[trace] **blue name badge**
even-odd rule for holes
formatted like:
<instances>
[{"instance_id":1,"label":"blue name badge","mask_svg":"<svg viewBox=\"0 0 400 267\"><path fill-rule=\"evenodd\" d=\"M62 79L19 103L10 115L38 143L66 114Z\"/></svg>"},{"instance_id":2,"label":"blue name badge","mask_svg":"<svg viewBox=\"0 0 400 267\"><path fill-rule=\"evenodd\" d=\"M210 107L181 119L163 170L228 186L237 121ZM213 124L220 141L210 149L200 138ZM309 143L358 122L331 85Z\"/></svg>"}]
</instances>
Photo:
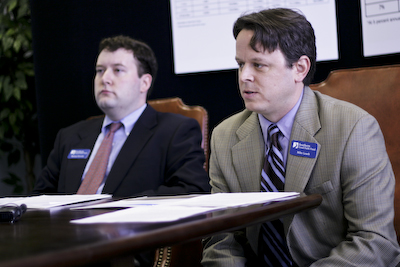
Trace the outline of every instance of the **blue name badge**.
<instances>
[{"instance_id":1,"label":"blue name badge","mask_svg":"<svg viewBox=\"0 0 400 267\"><path fill-rule=\"evenodd\" d=\"M67 158L70 159L87 159L89 155L91 150L89 149L71 149L71 150Z\"/></svg>"},{"instance_id":2,"label":"blue name badge","mask_svg":"<svg viewBox=\"0 0 400 267\"><path fill-rule=\"evenodd\" d=\"M305 141L299 141L293 140L292 143L290 150L290 154L296 156L306 157L311 158L315 158L316 156L318 145L315 143L303 142Z\"/></svg>"}]
</instances>

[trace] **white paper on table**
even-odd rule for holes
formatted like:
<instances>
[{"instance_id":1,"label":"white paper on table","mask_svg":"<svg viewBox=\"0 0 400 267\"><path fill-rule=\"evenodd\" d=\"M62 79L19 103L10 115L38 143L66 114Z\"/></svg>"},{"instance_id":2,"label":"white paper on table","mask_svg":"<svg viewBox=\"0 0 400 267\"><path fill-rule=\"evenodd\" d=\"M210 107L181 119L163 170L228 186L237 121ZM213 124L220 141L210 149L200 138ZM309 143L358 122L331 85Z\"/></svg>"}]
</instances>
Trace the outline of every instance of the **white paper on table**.
<instances>
[{"instance_id":1,"label":"white paper on table","mask_svg":"<svg viewBox=\"0 0 400 267\"><path fill-rule=\"evenodd\" d=\"M104 199L113 197L110 195L104 194L82 195L75 194L73 195L45 195L25 197L15 197L0 198L0 204L4 205L5 204L14 204L19 205L23 204L27 205L27 209L46 209L54 207L64 206L65 205L78 203L96 200Z\"/></svg>"},{"instance_id":2,"label":"white paper on table","mask_svg":"<svg viewBox=\"0 0 400 267\"><path fill-rule=\"evenodd\" d=\"M73 210L93 209L112 208L129 208L145 206L149 206L167 204L174 204L188 198L194 198L200 195L193 194L192 195L172 196L146 197L139 197L126 199L115 201L84 206L71 208Z\"/></svg>"},{"instance_id":3,"label":"white paper on table","mask_svg":"<svg viewBox=\"0 0 400 267\"><path fill-rule=\"evenodd\" d=\"M150 205L143 205L135 207L85 218L71 221L74 223L125 223L127 222L134 223L169 222L196 215L229 207L245 206L263 203L269 203L273 201L281 201L291 199L300 195L296 192L256 192L252 193L222 193L196 196L191 198L176 198L174 202L159 202L155 205L154 199L149 201ZM146 203L146 199L142 199L137 202Z\"/></svg>"},{"instance_id":4,"label":"white paper on table","mask_svg":"<svg viewBox=\"0 0 400 267\"><path fill-rule=\"evenodd\" d=\"M168 222L175 221L181 219L215 210L215 208L193 207L176 206L164 205L156 205L152 206L131 208L126 209L80 219L70 221L73 223L83 224L98 223L151 223Z\"/></svg>"},{"instance_id":5,"label":"white paper on table","mask_svg":"<svg viewBox=\"0 0 400 267\"><path fill-rule=\"evenodd\" d=\"M299 196L299 192L245 192L243 193L219 193L207 195L200 196L195 198L187 199L180 202L179 201L179 205L189 206L191 207L195 206L208 207L217 207L221 208L245 206L262 203L268 203L274 201L281 201L291 199Z\"/></svg>"},{"instance_id":6,"label":"white paper on table","mask_svg":"<svg viewBox=\"0 0 400 267\"><path fill-rule=\"evenodd\" d=\"M289 199L300 195L296 192L248 192L244 193L223 193L200 195L190 195L171 197L142 197L126 199L110 202L71 208L74 209L79 209L112 208L124 208L159 205L175 205L197 207L217 207L221 208L243 206L261 203L268 203L272 201L280 201Z\"/></svg>"}]
</instances>

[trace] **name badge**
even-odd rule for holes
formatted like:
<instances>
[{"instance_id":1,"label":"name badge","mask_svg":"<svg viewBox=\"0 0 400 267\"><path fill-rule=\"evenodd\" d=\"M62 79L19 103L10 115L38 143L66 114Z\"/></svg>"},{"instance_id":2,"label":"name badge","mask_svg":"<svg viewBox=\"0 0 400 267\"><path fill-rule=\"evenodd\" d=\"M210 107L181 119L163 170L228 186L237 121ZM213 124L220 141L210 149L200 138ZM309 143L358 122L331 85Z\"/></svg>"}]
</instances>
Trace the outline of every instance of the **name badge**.
<instances>
[{"instance_id":1,"label":"name badge","mask_svg":"<svg viewBox=\"0 0 400 267\"><path fill-rule=\"evenodd\" d=\"M293 140L292 143L290 150L290 154L296 156L306 157L311 158L315 158L316 156L318 145L315 143L303 142L305 141L299 141Z\"/></svg>"},{"instance_id":2,"label":"name badge","mask_svg":"<svg viewBox=\"0 0 400 267\"><path fill-rule=\"evenodd\" d=\"M70 159L87 159L89 155L91 150L89 149L72 149L69 154L67 158Z\"/></svg>"}]
</instances>

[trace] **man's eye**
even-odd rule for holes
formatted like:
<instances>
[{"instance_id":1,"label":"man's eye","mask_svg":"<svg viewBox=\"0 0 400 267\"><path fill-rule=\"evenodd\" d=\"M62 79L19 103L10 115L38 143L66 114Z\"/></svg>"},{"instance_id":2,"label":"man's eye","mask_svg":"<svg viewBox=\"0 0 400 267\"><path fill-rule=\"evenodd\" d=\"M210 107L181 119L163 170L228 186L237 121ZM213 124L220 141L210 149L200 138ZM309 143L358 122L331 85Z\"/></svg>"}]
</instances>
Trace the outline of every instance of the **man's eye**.
<instances>
[{"instance_id":1,"label":"man's eye","mask_svg":"<svg viewBox=\"0 0 400 267\"><path fill-rule=\"evenodd\" d=\"M263 67L263 65L256 63L253 64L255 68L259 68Z\"/></svg>"},{"instance_id":2,"label":"man's eye","mask_svg":"<svg viewBox=\"0 0 400 267\"><path fill-rule=\"evenodd\" d=\"M237 62L239 68L241 68L245 65L243 63L239 62Z\"/></svg>"},{"instance_id":3,"label":"man's eye","mask_svg":"<svg viewBox=\"0 0 400 267\"><path fill-rule=\"evenodd\" d=\"M103 69L96 69L96 73L102 73L103 71Z\"/></svg>"}]
</instances>

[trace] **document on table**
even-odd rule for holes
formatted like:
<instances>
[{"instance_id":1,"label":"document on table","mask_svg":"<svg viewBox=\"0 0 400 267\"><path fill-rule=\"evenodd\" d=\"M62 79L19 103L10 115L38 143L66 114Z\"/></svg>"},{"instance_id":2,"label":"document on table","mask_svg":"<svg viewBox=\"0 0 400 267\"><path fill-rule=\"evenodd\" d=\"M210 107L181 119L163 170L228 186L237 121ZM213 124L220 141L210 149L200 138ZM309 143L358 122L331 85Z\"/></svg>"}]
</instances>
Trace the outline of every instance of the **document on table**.
<instances>
[{"instance_id":1,"label":"document on table","mask_svg":"<svg viewBox=\"0 0 400 267\"><path fill-rule=\"evenodd\" d=\"M272 201L280 201L289 199L300 195L296 192L248 192L244 193L232 193L202 194L185 195L179 196L141 197L125 199L122 200L79 207L75 207L71 209L84 209L107 208L130 208L143 206L166 205L175 205L197 207L195 206L204 207L217 207L221 208L243 206L261 203L266 203Z\"/></svg>"},{"instance_id":2,"label":"document on table","mask_svg":"<svg viewBox=\"0 0 400 267\"><path fill-rule=\"evenodd\" d=\"M113 197L110 195L104 194L82 195L75 194L73 195L45 195L25 197L10 197L0 198L0 205L16 204L17 205L25 204L28 209L45 209L78 203L81 203L89 201L104 199Z\"/></svg>"},{"instance_id":3,"label":"document on table","mask_svg":"<svg viewBox=\"0 0 400 267\"><path fill-rule=\"evenodd\" d=\"M221 193L197 196L190 198L176 198L175 201L157 201L157 198L150 198L147 203L145 198L136 199L139 204L133 204L135 199L124 200L124 202L116 201L115 206L124 205L129 201L133 207L126 209L85 218L71 221L71 222L84 224L91 223L124 223L128 222L137 223L168 222L225 208L234 207L245 206L263 203L268 203L276 201L282 201L298 197L300 193L294 192L251 192L247 193Z\"/></svg>"},{"instance_id":4,"label":"document on table","mask_svg":"<svg viewBox=\"0 0 400 267\"><path fill-rule=\"evenodd\" d=\"M184 199L193 198L201 195L197 194L193 194L189 195L169 196L146 197L148 196L141 197L131 198L120 200L103 203L75 207L71 208L72 210L95 209L120 208L129 208L145 206L151 206L165 204L173 204L176 202L182 201Z\"/></svg>"},{"instance_id":5,"label":"document on table","mask_svg":"<svg viewBox=\"0 0 400 267\"><path fill-rule=\"evenodd\" d=\"M234 207L245 206L262 203L268 203L274 201L281 201L290 199L299 196L299 193L295 192L247 192L243 193L219 193L207 195L200 196L180 201L178 204L183 206L194 207L198 206L207 207L216 207L221 208Z\"/></svg>"},{"instance_id":6,"label":"document on table","mask_svg":"<svg viewBox=\"0 0 400 267\"><path fill-rule=\"evenodd\" d=\"M71 221L73 223L83 224L98 223L145 223L168 222L177 220L199 214L205 213L216 209L215 208L193 207L176 206L166 205L156 205L154 206L138 207L121 210L85 218Z\"/></svg>"}]
</instances>

